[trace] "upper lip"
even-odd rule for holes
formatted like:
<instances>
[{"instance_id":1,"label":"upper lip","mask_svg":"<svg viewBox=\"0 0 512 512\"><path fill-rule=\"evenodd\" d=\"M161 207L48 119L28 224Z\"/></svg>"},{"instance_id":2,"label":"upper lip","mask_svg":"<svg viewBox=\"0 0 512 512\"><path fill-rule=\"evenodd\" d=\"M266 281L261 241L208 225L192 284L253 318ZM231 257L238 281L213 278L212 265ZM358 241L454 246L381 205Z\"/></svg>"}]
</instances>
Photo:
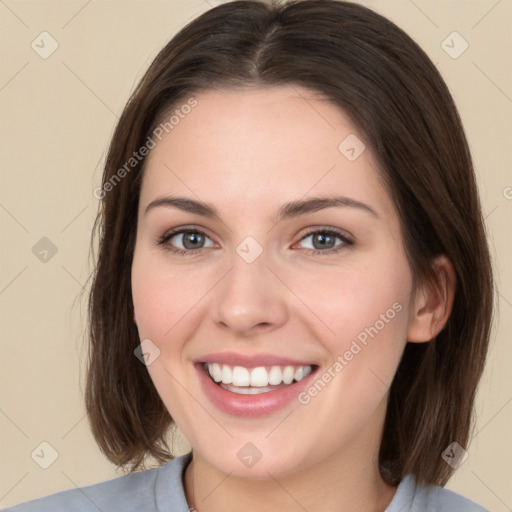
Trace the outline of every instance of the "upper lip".
<instances>
[{"instance_id":1,"label":"upper lip","mask_svg":"<svg viewBox=\"0 0 512 512\"><path fill-rule=\"evenodd\" d=\"M250 368L265 366L314 366L313 362L284 357L266 353L256 354L249 355L231 352L223 352L219 353L212 353L196 359L194 363L204 363L211 364L215 363L220 364L225 364L231 366L240 366Z\"/></svg>"}]
</instances>

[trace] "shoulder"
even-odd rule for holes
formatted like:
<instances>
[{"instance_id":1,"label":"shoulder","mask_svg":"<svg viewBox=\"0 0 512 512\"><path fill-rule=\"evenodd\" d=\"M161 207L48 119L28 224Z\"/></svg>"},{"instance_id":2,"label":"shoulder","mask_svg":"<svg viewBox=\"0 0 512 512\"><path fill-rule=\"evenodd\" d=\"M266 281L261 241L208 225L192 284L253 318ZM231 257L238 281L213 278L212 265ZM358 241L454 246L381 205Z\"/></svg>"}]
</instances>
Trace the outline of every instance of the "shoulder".
<instances>
[{"instance_id":1,"label":"shoulder","mask_svg":"<svg viewBox=\"0 0 512 512\"><path fill-rule=\"evenodd\" d=\"M100 510L104 512L126 512L143 510L148 512L157 511L157 504L160 500L173 501L177 506L176 510L182 510L182 504L186 503L181 479L182 471L188 460L188 455L176 458L162 466L135 473L129 474L96 484L62 491L51 495L25 502L2 510L8 512L96 512Z\"/></svg>"},{"instance_id":2,"label":"shoulder","mask_svg":"<svg viewBox=\"0 0 512 512\"><path fill-rule=\"evenodd\" d=\"M489 512L488 510L474 502L452 491L436 485L429 485L416 481L414 477L410 474L405 476L398 486L395 496L385 512L427 512L431 511L442 512L452 512L456 510L458 512Z\"/></svg>"}]
</instances>

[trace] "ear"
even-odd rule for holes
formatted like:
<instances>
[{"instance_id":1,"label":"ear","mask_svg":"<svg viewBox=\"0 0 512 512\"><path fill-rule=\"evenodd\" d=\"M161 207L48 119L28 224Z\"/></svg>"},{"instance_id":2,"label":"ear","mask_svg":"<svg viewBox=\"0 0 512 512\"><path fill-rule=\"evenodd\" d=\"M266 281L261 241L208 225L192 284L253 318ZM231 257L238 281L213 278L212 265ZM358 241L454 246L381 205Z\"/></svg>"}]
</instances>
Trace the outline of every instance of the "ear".
<instances>
[{"instance_id":1,"label":"ear","mask_svg":"<svg viewBox=\"0 0 512 512\"><path fill-rule=\"evenodd\" d=\"M443 329L447 322L452 310L456 286L456 275L452 264L446 256L442 255L435 258L432 263L432 267L436 278L436 282L425 282L417 289L412 309L407 340L415 343L426 342L431 340Z\"/></svg>"}]
</instances>

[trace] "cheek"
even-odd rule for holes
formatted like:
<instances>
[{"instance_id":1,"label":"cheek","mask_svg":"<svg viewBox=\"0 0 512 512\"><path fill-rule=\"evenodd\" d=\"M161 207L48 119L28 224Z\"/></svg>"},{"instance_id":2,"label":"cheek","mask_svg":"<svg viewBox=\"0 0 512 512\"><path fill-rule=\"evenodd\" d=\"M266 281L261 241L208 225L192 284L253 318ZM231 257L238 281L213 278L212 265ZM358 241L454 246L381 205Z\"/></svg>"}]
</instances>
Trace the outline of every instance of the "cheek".
<instances>
[{"instance_id":1,"label":"cheek","mask_svg":"<svg viewBox=\"0 0 512 512\"><path fill-rule=\"evenodd\" d=\"M408 266L379 264L385 263L381 259L377 268L368 266L364 271L353 269L330 271L326 279L315 279L296 294L308 298L315 307L314 314L329 326L329 330L320 323L316 335L329 355L316 380L297 398L304 407L304 414L326 425L333 439L350 439L372 422L371 418L380 413L384 414L386 397L392 382L406 343L408 319L408 299L411 285ZM318 443L324 442L319 438Z\"/></svg>"},{"instance_id":2,"label":"cheek","mask_svg":"<svg viewBox=\"0 0 512 512\"><path fill-rule=\"evenodd\" d=\"M132 295L140 340L150 339L158 349L158 355L147 367L148 372L159 395L176 423L180 425L188 425L186 405L190 403L190 397L181 383L189 381L192 368L190 364L184 364L186 358L187 342L190 338L193 325L197 324L197 306L209 287L206 279L198 279L197 272L193 276L183 267L183 271L170 270L161 256L146 249L140 251L136 249L132 266Z\"/></svg>"},{"instance_id":3,"label":"cheek","mask_svg":"<svg viewBox=\"0 0 512 512\"><path fill-rule=\"evenodd\" d=\"M314 319L316 336L328 353L327 367L330 374L325 376L325 380L338 382L333 386L345 397L349 394L360 399L366 396L371 400L370 395L379 397L391 383L405 346L409 319L409 304L412 287L412 278L405 254L390 249L378 258L337 267L326 267L318 271L313 278L301 279L295 278L292 285L298 296L303 297L310 311L305 312L303 323L310 326Z\"/></svg>"},{"instance_id":4,"label":"cheek","mask_svg":"<svg viewBox=\"0 0 512 512\"><path fill-rule=\"evenodd\" d=\"M338 267L328 266L316 270L314 274L306 272L289 273L287 281L298 297L303 299L312 317L319 319L319 332L322 327L322 338L331 344L337 340L352 339L365 329L377 323L377 328L384 331L382 321L386 322L386 331L405 331L407 326L407 317L406 308L409 303L412 289L412 277L405 257L400 254L391 254L373 262L356 262Z\"/></svg>"},{"instance_id":5,"label":"cheek","mask_svg":"<svg viewBox=\"0 0 512 512\"><path fill-rule=\"evenodd\" d=\"M158 340L163 340L175 335L175 331L187 322L188 315L193 314L194 308L205 296L211 286L209 277L204 273L196 271L192 273L185 265L178 269L171 269L160 255L156 255L148 251L136 251L132 267L132 297L137 320L137 324L141 338L148 338Z\"/></svg>"}]
</instances>

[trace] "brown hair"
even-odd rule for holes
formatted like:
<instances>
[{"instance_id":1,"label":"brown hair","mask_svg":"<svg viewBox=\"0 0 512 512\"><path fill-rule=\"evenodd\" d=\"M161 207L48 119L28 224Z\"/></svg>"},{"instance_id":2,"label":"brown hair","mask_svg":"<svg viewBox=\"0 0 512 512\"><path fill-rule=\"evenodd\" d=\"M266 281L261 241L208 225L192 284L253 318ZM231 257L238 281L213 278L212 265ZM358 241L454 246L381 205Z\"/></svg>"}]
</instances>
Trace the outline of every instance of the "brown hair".
<instances>
[{"instance_id":1,"label":"brown hair","mask_svg":"<svg viewBox=\"0 0 512 512\"><path fill-rule=\"evenodd\" d=\"M353 3L331 0L304 0L275 5L262 1L234 1L209 10L183 28L157 55L126 105L112 138L103 175L103 198L95 225L100 244L89 302L89 353L85 396L86 408L94 437L109 460L120 466L131 465L130 472L141 468L147 455L162 463L173 458L165 439L172 421L144 366L133 354L140 342L134 321L130 279L136 229L138 204L144 159L138 162L113 184L113 178L147 140L164 114L192 95L211 88L255 87L296 84L321 94L347 113L372 151L401 218L406 251L415 279L435 283L431 259L444 253L454 265L457 281L453 310L445 328L429 343L408 343L391 387L379 457L382 478L395 486L407 472L429 483L444 485L454 471L440 456L453 440L466 448L469 438L475 394L484 365L488 345L493 303L492 271L470 153L457 110L442 77L422 49L396 25L369 9Z\"/></svg>"}]
</instances>

